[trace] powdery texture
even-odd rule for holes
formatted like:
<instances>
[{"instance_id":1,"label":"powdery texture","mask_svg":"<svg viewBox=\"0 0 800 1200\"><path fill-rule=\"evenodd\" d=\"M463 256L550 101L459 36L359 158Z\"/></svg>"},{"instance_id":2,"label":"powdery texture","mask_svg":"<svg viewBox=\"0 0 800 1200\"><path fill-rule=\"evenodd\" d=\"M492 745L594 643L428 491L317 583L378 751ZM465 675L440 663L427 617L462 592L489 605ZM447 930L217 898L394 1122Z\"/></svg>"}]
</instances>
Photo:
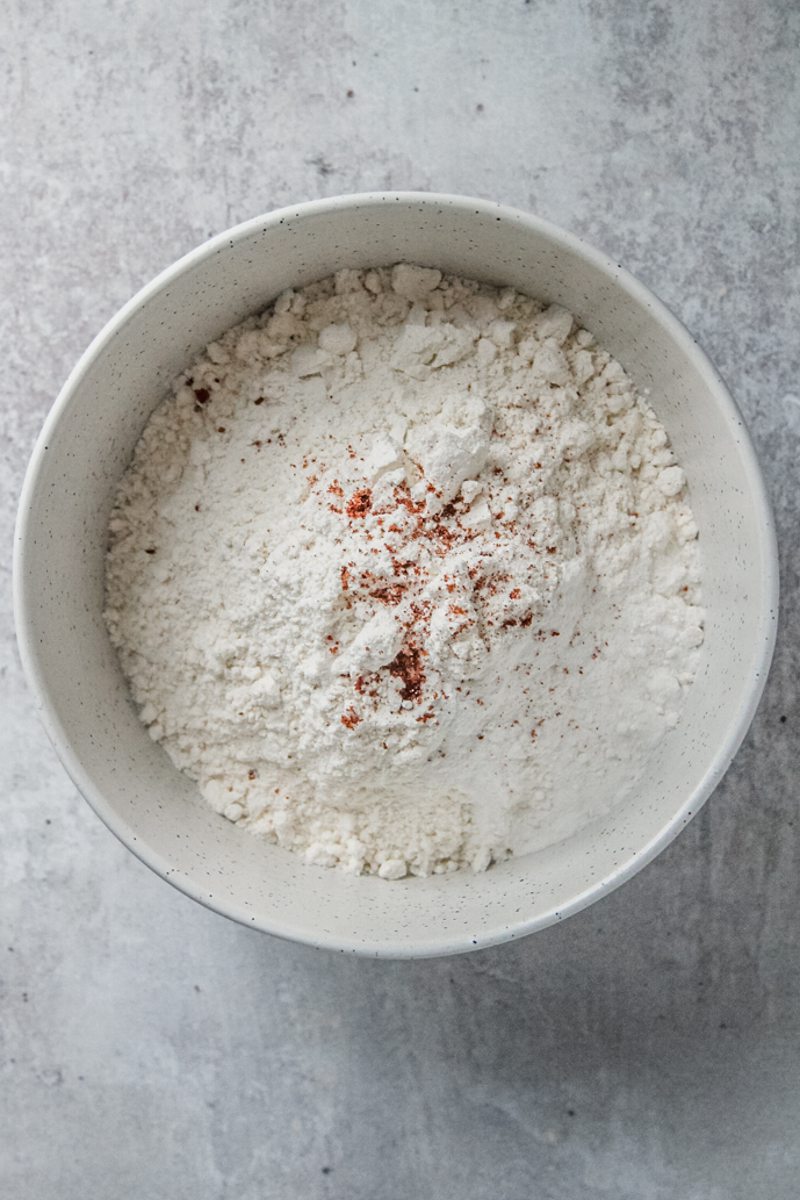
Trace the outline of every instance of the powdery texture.
<instances>
[{"instance_id":1,"label":"powdery texture","mask_svg":"<svg viewBox=\"0 0 800 1200\"><path fill-rule=\"evenodd\" d=\"M350 271L281 297L266 313L231 330L180 378L145 429L113 508L107 571L107 624L144 724L218 812L316 863L393 878L488 865L497 859L557 840L613 805L642 775L653 746L676 721L702 642L697 532L665 430L620 367L566 311L522 296L402 263L392 269Z\"/></svg>"}]
</instances>

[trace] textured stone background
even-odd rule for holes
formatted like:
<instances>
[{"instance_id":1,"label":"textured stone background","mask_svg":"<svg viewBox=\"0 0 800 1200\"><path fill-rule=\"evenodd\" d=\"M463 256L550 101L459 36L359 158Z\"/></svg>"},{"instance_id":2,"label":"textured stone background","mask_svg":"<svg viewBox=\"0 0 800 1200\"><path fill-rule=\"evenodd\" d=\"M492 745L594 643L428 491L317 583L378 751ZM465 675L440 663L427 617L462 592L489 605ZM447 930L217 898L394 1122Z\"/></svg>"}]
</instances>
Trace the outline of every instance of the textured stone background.
<instances>
[{"instance_id":1,"label":"textured stone background","mask_svg":"<svg viewBox=\"0 0 800 1200\"><path fill-rule=\"evenodd\" d=\"M798 570L800 118L800 10L789 0L583 0L306 0L220 0L207 6L185 0L7 0L0 43L4 118L0 130L3 369L0 468L2 555L0 776L3 785L0 1193L10 1198L167 1197L171 1200L417 1196L554 1200L795 1200L800 1184L800 872L797 819ZM657 862L619 892L565 924L514 945L456 960L401 964L346 960L281 943L226 923L165 886L118 845L76 795L34 719L14 648L9 593L11 523L26 460L41 420L77 355L113 311L153 274L214 231L285 202L355 190L403 187L469 192L527 207L592 240L648 282L689 324L731 383L762 453L782 535L784 607L779 653L759 716L734 768L699 818Z\"/></svg>"}]
</instances>

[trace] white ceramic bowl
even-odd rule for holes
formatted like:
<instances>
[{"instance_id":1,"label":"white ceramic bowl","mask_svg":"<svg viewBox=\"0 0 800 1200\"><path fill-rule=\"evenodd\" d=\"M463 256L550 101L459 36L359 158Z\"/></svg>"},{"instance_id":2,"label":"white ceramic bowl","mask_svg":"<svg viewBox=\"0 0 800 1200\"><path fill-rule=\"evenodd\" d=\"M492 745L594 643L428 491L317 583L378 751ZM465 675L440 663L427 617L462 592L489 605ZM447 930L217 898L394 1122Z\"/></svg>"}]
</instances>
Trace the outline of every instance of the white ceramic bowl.
<instances>
[{"instance_id":1,"label":"white ceramic bowl","mask_svg":"<svg viewBox=\"0 0 800 1200\"><path fill-rule=\"evenodd\" d=\"M15 606L22 659L51 739L75 783L108 827L149 866L194 899L246 925L306 943L372 955L421 956L458 952L515 938L565 918L626 880L665 847L703 804L727 768L751 721L766 675L774 643L777 603L777 558L772 518L757 462L739 413L712 366L683 327L649 291L607 258L545 222L509 208L461 197L403 193L357 195L307 203L252 220L207 242L154 279L113 318L76 365L46 422L25 481L16 533ZM300 286L340 269L398 262L412 261L521 290L571 309L648 392L689 478L692 502L701 533L707 630L702 666L680 723L657 748L646 783L607 817L559 844L475 875L469 873L393 883L306 866L290 853L268 846L214 814L146 733L133 709L101 616L106 528L112 497L145 422L177 373L210 341L291 285Z\"/></svg>"}]
</instances>

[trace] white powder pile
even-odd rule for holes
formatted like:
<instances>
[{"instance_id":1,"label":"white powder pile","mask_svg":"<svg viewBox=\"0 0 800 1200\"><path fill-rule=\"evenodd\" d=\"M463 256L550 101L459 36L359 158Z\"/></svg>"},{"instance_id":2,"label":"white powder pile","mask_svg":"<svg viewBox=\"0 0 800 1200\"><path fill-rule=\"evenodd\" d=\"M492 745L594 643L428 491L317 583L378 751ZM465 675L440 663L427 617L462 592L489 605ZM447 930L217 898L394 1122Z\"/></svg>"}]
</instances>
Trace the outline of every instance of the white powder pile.
<instances>
[{"instance_id":1,"label":"white powder pile","mask_svg":"<svg viewBox=\"0 0 800 1200\"><path fill-rule=\"evenodd\" d=\"M677 720L684 692L694 677L702 637L697 531L665 430L621 368L567 312L517 294L405 264L387 270L347 271L281 298L264 314L230 331L183 375L145 428L113 509L107 571L107 624L144 724L220 814L318 863L395 879L488 864L561 837L610 807L641 778L654 745Z\"/></svg>"}]
</instances>

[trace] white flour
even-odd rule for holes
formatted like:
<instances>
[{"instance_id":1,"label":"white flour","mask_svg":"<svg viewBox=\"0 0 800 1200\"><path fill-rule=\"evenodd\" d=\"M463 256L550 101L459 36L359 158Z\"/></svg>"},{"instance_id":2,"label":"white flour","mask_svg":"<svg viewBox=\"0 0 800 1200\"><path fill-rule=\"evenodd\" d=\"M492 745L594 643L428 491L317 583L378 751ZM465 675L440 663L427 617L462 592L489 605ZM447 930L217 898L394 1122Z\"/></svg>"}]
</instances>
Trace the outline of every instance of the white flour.
<instances>
[{"instance_id":1,"label":"white flour","mask_svg":"<svg viewBox=\"0 0 800 1200\"><path fill-rule=\"evenodd\" d=\"M564 310L430 270L400 264L392 270L350 271L280 298L269 311L229 332L180 378L143 433L113 510L107 572L107 623L144 724L217 811L315 862L393 878L473 867L555 840L609 807L640 778L654 744L677 719L684 691L694 677L702 632L696 528L665 431L622 370Z\"/></svg>"}]
</instances>

